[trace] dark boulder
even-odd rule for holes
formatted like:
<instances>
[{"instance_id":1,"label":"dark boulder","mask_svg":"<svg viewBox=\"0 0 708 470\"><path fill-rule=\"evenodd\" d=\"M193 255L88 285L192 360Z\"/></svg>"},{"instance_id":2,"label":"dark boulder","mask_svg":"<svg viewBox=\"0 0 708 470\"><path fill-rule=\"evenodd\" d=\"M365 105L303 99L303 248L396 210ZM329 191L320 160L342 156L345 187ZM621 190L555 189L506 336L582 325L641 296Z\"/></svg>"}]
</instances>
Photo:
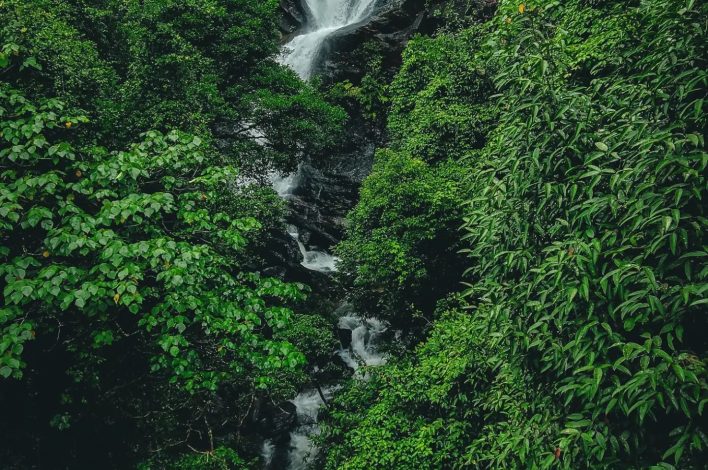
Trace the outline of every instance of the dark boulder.
<instances>
[{"instance_id":1,"label":"dark boulder","mask_svg":"<svg viewBox=\"0 0 708 470\"><path fill-rule=\"evenodd\" d=\"M309 161L300 166L300 182L290 201L292 210L289 221L299 229L301 241L311 248L327 250L342 239L345 227L345 219L347 212L357 203L359 184L370 171L373 160L373 144L365 141L358 145L354 144L348 152L334 152L328 160Z\"/></svg>"},{"instance_id":2,"label":"dark boulder","mask_svg":"<svg viewBox=\"0 0 708 470\"><path fill-rule=\"evenodd\" d=\"M326 83L347 80L357 83L364 74L359 58L354 52L365 43L371 41L375 42L378 49L384 53L386 66L393 70L400 66L400 55L408 40L414 33L423 31L428 14L425 0L390 0L380 1L375 12L367 20L342 29L334 33L326 40L321 55L323 59L317 67L317 73L323 77Z\"/></svg>"},{"instance_id":3,"label":"dark boulder","mask_svg":"<svg viewBox=\"0 0 708 470\"><path fill-rule=\"evenodd\" d=\"M301 0L280 0L280 7L281 13L279 23L279 27L282 33L286 38L305 25L307 18L307 14Z\"/></svg>"},{"instance_id":4,"label":"dark boulder","mask_svg":"<svg viewBox=\"0 0 708 470\"><path fill-rule=\"evenodd\" d=\"M293 279L297 277L301 266L302 256L296 241L284 230L275 230L269 233L267 245L263 249L261 254L264 258L266 267L263 271L264 275L273 277Z\"/></svg>"},{"instance_id":5,"label":"dark boulder","mask_svg":"<svg viewBox=\"0 0 708 470\"><path fill-rule=\"evenodd\" d=\"M352 330L344 328L337 328L337 336L341 344L342 348L346 349L349 348L352 342Z\"/></svg>"},{"instance_id":6,"label":"dark boulder","mask_svg":"<svg viewBox=\"0 0 708 470\"><path fill-rule=\"evenodd\" d=\"M288 433L295 425L297 417L295 405L291 402L287 401L276 405L269 403L258 403L254 408L252 416L252 421L259 433L266 438L276 438Z\"/></svg>"}]
</instances>

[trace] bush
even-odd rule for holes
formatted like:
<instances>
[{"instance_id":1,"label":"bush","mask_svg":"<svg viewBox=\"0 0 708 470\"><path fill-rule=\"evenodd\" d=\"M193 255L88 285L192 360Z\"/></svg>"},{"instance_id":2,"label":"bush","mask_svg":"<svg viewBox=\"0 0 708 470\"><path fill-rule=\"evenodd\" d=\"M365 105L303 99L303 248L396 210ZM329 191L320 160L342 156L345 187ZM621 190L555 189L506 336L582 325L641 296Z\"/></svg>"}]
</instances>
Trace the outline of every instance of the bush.
<instances>
[{"instance_id":1,"label":"bush","mask_svg":"<svg viewBox=\"0 0 708 470\"><path fill-rule=\"evenodd\" d=\"M350 213L346 239L339 246L345 284L358 310L367 314L393 321L397 327L416 332L421 324L408 322L412 316L431 317L437 300L461 288L458 282L464 269L464 261L455 253L461 248L459 234L468 186L465 180L469 169L463 158L478 151L484 144L493 109L485 100L490 85L480 62L466 47L471 42L478 43L473 34L462 33L433 39L420 37L411 41L405 50L401 69L389 89L392 97L388 128L391 138L390 149L378 151L372 172L362 186L359 205Z\"/></svg>"},{"instance_id":2,"label":"bush","mask_svg":"<svg viewBox=\"0 0 708 470\"><path fill-rule=\"evenodd\" d=\"M492 75L495 94L487 99L498 111L498 120L483 149L468 156L466 175L470 195L465 211L464 241L468 264L467 315L454 310L436 322L428 339L410 359L381 369L369 384L354 384L348 393L369 398L335 406L324 439L330 468L702 468L707 444L701 421L708 396L705 341L701 336L706 327L705 210L706 169L704 100L707 80L705 56L705 4L666 0L629 6L623 2L531 2L502 2L493 21L472 31L483 46L470 52Z\"/></svg>"},{"instance_id":3,"label":"bush","mask_svg":"<svg viewBox=\"0 0 708 470\"><path fill-rule=\"evenodd\" d=\"M257 220L219 210L231 207L237 194L227 191L236 173L200 138L186 134L149 132L140 143L123 152L109 152L102 148L78 149L68 141L73 132L87 121L55 99L33 103L4 84L0 89L0 128L5 145L0 154L5 163L0 179L0 208L2 236L0 272L5 301L0 313L0 376L20 379L29 370L29 382L40 376L48 345L67 361L61 366L74 383L62 391L63 379L50 386L58 394L64 393L66 406L55 408L57 426L65 429L98 404L86 401L87 409L75 405L112 383L144 382L147 376L190 394L210 394L225 386L266 387L281 369L298 368L305 359L289 342L272 340L270 334L287 326L292 312L276 300L289 301L303 298L299 287L240 270L239 262L246 243L245 235L258 227ZM133 361L120 364L123 353Z\"/></svg>"},{"instance_id":4,"label":"bush","mask_svg":"<svg viewBox=\"0 0 708 470\"><path fill-rule=\"evenodd\" d=\"M359 310L392 321L401 326L408 327L407 322L413 312L431 313L436 299L448 292L462 273L463 267L455 254L459 247L457 230L461 222L464 188L462 167L451 161L432 166L403 152L385 150L378 153L373 171L361 188L361 201L349 216L350 222L346 239L337 247L342 260L341 269L350 288L349 294Z\"/></svg>"}]
</instances>

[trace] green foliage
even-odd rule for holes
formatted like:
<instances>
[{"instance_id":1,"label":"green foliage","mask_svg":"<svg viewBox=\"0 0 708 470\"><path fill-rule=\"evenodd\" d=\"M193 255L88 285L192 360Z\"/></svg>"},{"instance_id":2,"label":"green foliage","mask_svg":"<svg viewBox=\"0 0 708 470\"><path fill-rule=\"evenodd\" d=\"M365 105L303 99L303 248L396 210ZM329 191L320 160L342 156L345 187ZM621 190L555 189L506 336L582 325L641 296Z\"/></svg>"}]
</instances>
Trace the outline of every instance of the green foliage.
<instances>
[{"instance_id":1,"label":"green foliage","mask_svg":"<svg viewBox=\"0 0 708 470\"><path fill-rule=\"evenodd\" d=\"M306 315L301 314L293 316L287 327L278 332L276 337L292 344L306 356L308 365L322 367L326 365L332 353L336 348L338 344L332 332L332 325L324 317L317 315Z\"/></svg>"},{"instance_id":2,"label":"green foliage","mask_svg":"<svg viewBox=\"0 0 708 470\"><path fill-rule=\"evenodd\" d=\"M372 379L367 382L357 382L336 398L328 419L329 427L325 428L326 441L338 443L329 451L325 468L359 469L363 468L471 468L485 466L477 453L468 451L470 436L480 431L480 424L489 416L503 415L509 420L489 433L490 441L506 438L505 434L519 431L521 436L537 436L546 422L541 416L528 420L527 409L541 404L550 405L549 400L537 395L538 391L521 369L505 361L504 336L510 329L502 322L494 324L495 334L489 334L489 325L460 312L451 312L438 319L427 341L419 347L414 358L371 371ZM523 468L534 468L533 461L525 459L522 442L515 442L516 447L508 457L520 453ZM498 455L502 462L506 456Z\"/></svg>"},{"instance_id":3,"label":"green foliage","mask_svg":"<svg viewBox=\"0 0 708 470\"><path fill-rule=\"evenodd\" d=\"M706 165L704 101L708 79L705 49L707 7L699 2L666 0L628 5L623 2L502 2L493 21L463 33L479 42L454 44L453 52L435 53L418 66L422 82L442 66L441 59L467 53L491 81L492 91L478 111L457 131L481 137L485 147L464 157L467 200L464 217L468 314L454 309L435 322L429 337L412 356L378 371L369 383L354 383L332 410L323 440L329 468L703 468L708 443L701 424L708 395L705 338L706 271L705 216ZM430 101L444 111L469 102L466 82L479 79L453 70L441 83L461 83L460 91L431 93ZM394 146L416 143L411 151L433 160L455 137L409 140L403 125ZM408 117L420 101L407 92L393 103L408 103ZM475 126L476 117L493 116L495 127ZM374 266L383 271L385 259ZM426 119L410 118L416 125Z\"/></svg>"},{"instance_id":4,"label":"green foliage","mask_svg":"<svg viewBox=\"0 0 708 470\"><path fill-rule=\"evenodd\" d=\"M283 370L296 369L305 359L289 342L270 339L270 333L287 327L292 312L274 300L289 301L303 298L299 287L240 270L239 264L246 242L244 235L258 228L258 221L223 210L237 206L238 193L228 191L236 173L214 149L197 137L176 132L166 134L147 132L142 142L123 152L109 152L100 148L78 149L67 140L87 118L71 113L59 100L48 100L35 104L5 85L0 89L3 168L0 180L2 227L2 265L4 305L1 311L0 370L4 377L22 378L28 341L57 336L72 359L68 371L81 395L106 380L103 364L112 363L125 341L142 351L149 373L191 394L214 392L237 381L263 388L276 381ZM67 414L59 428L70 427L72 418Z\"/></svg>"},{"instance_id":5,"label":"green foliage","mask_svg":"<svg viewBox=\"0 0 708 470\"><path fill-rule=\"evenodd\" d=\"M332 364L332 354L340 345L334 336L332 323L323 316L310 314L295 314L291 318L287 326L274 335L274 339L290 343L300 352L304 354L306 366L302 369L290 370L284 370L279 374L278 379L269 389L269 394L274 404L291 399L295 396L304 388L314 383L319 384L331 379L341 377L343 372L342 368Z\"/></svg>"},{"instance_id":6,"label":"green foliage","mask_svg":"<svg viewBox=\"0 0 708 470\"><path fill-rule=\"evenodd\" d=\"M48 460L67 468L104 466L107 457L116 469L147 459L156 467L218 465L240 469L236 453L253 457L247 418L256 400L283 399L305 380L304 356L285 336L294 318L289 306L304 297L303 287L260 276L270 231L282 228L284 204L266 182L270 169L292 169L306 152L316 158L337 137L345 117L343 110L324 101L315 89L272 60L278 49L277 0L117 1L7 0L0 3L0 274L4 300L0 313L0 377L0 400L18 404L1 417L0 461L11 468L26 468ZM184 458L182 454L216 447L225 451Z\"/></svg>"},{"instance_id":7,"label":"green foliage","mask_svg":"<svg viewBox=\"0 0 708 470\"><path fill-rule=\"evenodd\" d=\"M486 133L492 122L496 111L486 99L493 92L488 76L488 65L475 55L476 49L481 46L481 40L472 30L452 35L441 35L435 38L417 38L410 42L404 53L402 67L391 87L392 97L392 109L389 119L389 130L394 148L404 150L419 158L433 162L448 158L458 159L475 149L481 148L485 142Z\"/></svg>"},{"instance_id":8,"label":"green foliage","mask_svg":"<svg viewBox=\"0 0 708 470\"><path fill-rule=\"evenodd\" d=\"M35 105L10 88L2 88L0 98L11 106L3 110L1 128L4 142L2 184L3 263L0 272L4 277L3 375L21 376L21 346L40 328L47 328L62 315L91 318L91 335L80 332L82 347L105 348L127 333L116 327L113 317L123 311L139 316L138 324L166 354L155 355L153 370L169 370L173 381L181 381L188 390L203 388L215 389L222 380L246 367L257 367L256 381L266 383L268 368L297 365L301 360L288 344L264 340L258 330L265 321L273 328L282 328L290 316L289 310L266 304L265 297L300 298L298 288L238 271L235 261L246 242L243 234L258 226L257 221L218 211L216 204L230 195L224 190L236 173L196 137L180 133L161 134L150 131L142 142L125 152L109 153L99 148L81 152L59 137L87 119L68 117L62 102L51 100ZM220 368L203 356L218 356Z\"/></svg>"},{"instance_id":9,"label":"green foliage","mask_svg":"<svg viewBox=\"0 0 708 470\"><path fill-rule=\"evenodd\" d=\"M351 55L349 61L356 64L363 74L358 83L353 83L349 80L335 83L329 91L329 96L341 102L353 112L362 114L369 122L371 126L382 129L385 125L385 120L388 113L390 101L389 85L394 72L391 67L386 66L386 55L380 42L373 41L367 41L356 49Z\"/></svg>"},{"instance_id":10,"label":"green foliage","mask_svg":"<svg viewBox=\"0 0 708 470\"><path fill-rule=\"evenodd\" d=\"M344 115L341 109L328 104L308 85L299 80L293 72L275 64L271 57L278 52L277 1L231 0L204 0L185 2L172 0L63 2L54 0L35 0L30 2L7 0L0 9L3 41L14 44L23 56L32 56L41 66L39 70L10 67L3 78L17 80L17 87L48 97L58 97L70 105L85 110L93 118L85 136L103 145L122 147L134 141L137 135L148 130L168 131L175 128L205 136L213 135L222 139L221 150L236 160L243 171L256 174L265 165L287 170L294 168L304 152L317 154L340 132Z\"/></svg>"},{"instance_id":11,"label":"green foliage","mask_svg":"<svg viewBox=\"0 0 708 470\"><path fill-rule=\"evenodd\" d=\"M430 316L438 299L459 288L458 281L464 268L462 260L456 253L461 247L457 230L463 224L462 215L468 188L464 175L469 171L463 157L478 150L485 143L485 130L490 127L494 109L484 101L490 87L482 64L467 47L471 43L476 46L480 40L473 33L428 38L420 37L411 41L404 52L402 67L390 87L391 101L388 129L392 149L378 152L371 176L363 183L360 202L351 214L347 237L339 246L343 271L350 296L360 311L391 320L408 329L414 326L406 320L413 315Z\"/></svg>"},{"instance_id":12,"label":"green foliage","mask_svg":"<svg viewBox=\"0 0 708 470\"><path fill-rule=\"evenodd\" d=\"M439 32L445 32L456 31L492 17L497 6L497 1L481 0L426 0L426 6L429 17L427 20L435 25Z\"/></svg>"},{"instance_id":13,"label":"green foliage","mask_svg":"<svg viewBox=\"0 0 708 470\"><path fill-rule=\"evenodd\" d=\"M220 447L211 451L188 455L174 460L166 461L154 461L143 463L138 466L138 470L146 470L159 469L168 467L175 470L244 470L252 467L247 465L233 450L226 447Z\"/></svg>"},{"instance_id":14,"label":"green foliage","mask_svg":"<svg viewBox=\"0 0 708 470\"><path fill-rule=\"evenodd\" d=\"M304 83L290 70L275 64L261 66L253 78L255 90L247 96L249 113L247 119L266 138L259 141L256 149L262 152L264 145L269 152L276 167L290 171L294 170L297 162L293 156L301 157L305 154L314 159L327 157L329 148L336 142L346 116L343 110L326 102L312 86Z\"/></svg>"},{"instance_id":15,"label":"green foliage","mask_svg":"<svg viewBox=\"0 0 708 470\"><path fill-rule=\"evenodd\" d=\"M461 222L464 188L462 167L452 160L433 166L404 152L386 150L378 153L373 170L361 189L361 201L349 217L351 224L347 233L348 237L337 248L342 260L341 268L350 287L350 296L360 310L394 321L408 318L413 311L431 312L434 303L459 277L462 271L462 264L454 261L459 247L456 231Z\"/></svg>"},{"instance_id":16,"label":"green foliage","mask_svg":"<svg viewBox=\"0 0 708 470\"><path fill-rule=\"evenodd\" d=\"M87 110L96 118L103 115L102 108L110 101L118 86L119 78L106 59L102 57L94 42L82 36L78 30L62 18L71 10L67 2L54 2L50 0L36 0L25 2L10 0L0 5L0 37L4 48L13 47L13 56L26 60L30 57L39 66L31 68L22 68L16 60L3 65L3 80L8 81L15 77L17 87L49 97L59 97L73 106Z\"/></svg>"}]
</instances>

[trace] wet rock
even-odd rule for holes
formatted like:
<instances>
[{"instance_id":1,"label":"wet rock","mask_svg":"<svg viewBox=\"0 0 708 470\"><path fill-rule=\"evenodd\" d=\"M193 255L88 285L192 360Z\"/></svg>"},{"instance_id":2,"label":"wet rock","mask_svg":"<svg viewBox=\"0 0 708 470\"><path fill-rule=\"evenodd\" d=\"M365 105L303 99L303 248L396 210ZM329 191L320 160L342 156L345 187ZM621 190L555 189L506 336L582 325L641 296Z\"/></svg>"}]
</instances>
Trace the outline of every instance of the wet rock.
<instances>
[{"instance_id":1,"label":"wet rock","mask_svg":"<svg viewBox=\"0 0 708 470\"><path fill-rule=\"evenodd\" d=\"M392 75L401 65L401 54L409 39L415 34L432 34L441 27L448 26L451 22L449 17L437 16L432 11L442 5L431 5L427 0L379 0L376 11L366 20L337 31L328 37L319 55L320 59L315 72L322 77L325 83L330 83L348 80L357 84L365 73L361 57L355 52L365 43L372 42L383 55L383 62L388 75ZM492 17L497 7L498 0L470 0L468 1L447 1L442 7L448 10L448 14L460 19L460 24L470 24L477 21L483 21Z\"/></svg>"},{"instance_id":2,"label":"wet rock","mask_svg":"<svg viewBox=\"0 0 708 470\"><path fill-rule=\"evenodd\" d=\"M400 64L400 55L409 38L416 32L427 32L428 23L424 20L428 17L425 0L390 0L380 1L374 14L364 22L341 29L330 36L325 43L320 55L322 59L317 67L317 73L323 77L326 83L347 80L357 83L364 74L360 61L354 51L368 41L373 41L384 54L384 62L389 69L396 69Z\"/></svg>"},{"instance_id":3,"label":"wet rock","mask_svg":"<svg viewBox=\"0 0 708 470\"><path fill-rule=\"evenodd\" d=\"M293 274L299 271L302 258L299 248L295 240L289 234L284 231L274 231L269 234L268 243L265 247L262 254L265 260L267 268L264 269L263 274L269 276L283 278L298 277Z\"/></svg>"},{"instance_id":4,"label":"wet rock","mask_svg":"<svg viewBox=\"0 0 708 470\"><path fill-rule=\"evenodd\" d=\"M326 293L334 289L331 282L331 274L310 270L302 265L303 257L295 240L287 232L274 232L270 237L269 241L262 251L261 255L265 261L266 267L261 269L261 275L268 277L275 277L288 282L295 282L307 285L316 293Z\"/></svg>"},{"instance_id":5,"label":"wet rock","mask_svg":"<svg viewBox=\"0 0 708 470\"><path fill-rule=\"evenodd\" d=\"M274 405L267 403L262 403L257 406L253 412L252 421L258 430L259 434L267 438L276 438L288 433L295 425L297 417L295 405L289 401Z\"/></svg>"},{"instance_id":6,"label":"wet rock","mask_svg":"<svg viewBox=\"0 0 708 470\"><path fill-rule=\"evenodd\" d=\"M337 336L341 344L342 348L346 349L349 348L352 342L352 330L344 328L337 328Z\"/></svg>"},{"instance_id":7,"label":"wet rock","mask_svg":"<svg viewBox=\"0 0 708 470\"><path fill-rule=\"evenodd\" d=\"M280 7L281 13L279 23L279 27L283 35L287 37L302 27L306 21L307 15L302 3L300 0L280 0Z\"/></svg>"},{"instance_id":8,"label":"wet rock","mask_svg":"<svg viewBox=\"0 0 708 470\"><path fill-rule=\"evenodd\" d=\"M375 146L373 137L367 134L362 123L352 120L347 126L350 131L342 148L333 150L331 154L322 157L309 159L299 168L299 183L290 200L291 212L287 220L298 228L301 241L310 248L328 251L343 238L347 213L355 206L359 196L359 188L363 180L371 171Z\"/></svg>"}]
</instances>

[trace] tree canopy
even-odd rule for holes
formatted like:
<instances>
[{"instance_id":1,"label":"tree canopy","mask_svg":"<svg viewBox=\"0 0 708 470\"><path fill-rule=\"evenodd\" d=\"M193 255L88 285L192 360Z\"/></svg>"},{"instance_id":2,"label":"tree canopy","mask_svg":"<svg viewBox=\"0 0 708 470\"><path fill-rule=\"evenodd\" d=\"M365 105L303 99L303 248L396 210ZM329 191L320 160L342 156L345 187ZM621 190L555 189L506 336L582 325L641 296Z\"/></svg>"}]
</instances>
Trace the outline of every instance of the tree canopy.
<instances>
[{"instance_id":1,"label":"tree canopy","mask_svg":"<svg viewBox=\"0 0 708 470\"><path fill-rule=\"evenodd\" d=\"M15 468L30 468L51 460L64 467L124 467L142 461L151 468L178 465L202 469L203 461L189 457L193 450L215 452L214 460L239 469L255 456L247 438L223 441L229 433L250 434L244 422L255 400L284 400L295 393L307 358L287 338L297 319L291 308L306 295L307 287L264 276L256 248L281 221L284 205L270 188L261 186L271 171L293 169L304 154L320 152L342 128L343 110L326 102L315 89L272 60L279 50L275 2L240 0L188 1L8 1L0 4L0 269L4 301L0 314L0 376L6 381L0 391L3 402L19 405L0 417L3 442L0 460Z\"/></svg>"}]
</instances>

